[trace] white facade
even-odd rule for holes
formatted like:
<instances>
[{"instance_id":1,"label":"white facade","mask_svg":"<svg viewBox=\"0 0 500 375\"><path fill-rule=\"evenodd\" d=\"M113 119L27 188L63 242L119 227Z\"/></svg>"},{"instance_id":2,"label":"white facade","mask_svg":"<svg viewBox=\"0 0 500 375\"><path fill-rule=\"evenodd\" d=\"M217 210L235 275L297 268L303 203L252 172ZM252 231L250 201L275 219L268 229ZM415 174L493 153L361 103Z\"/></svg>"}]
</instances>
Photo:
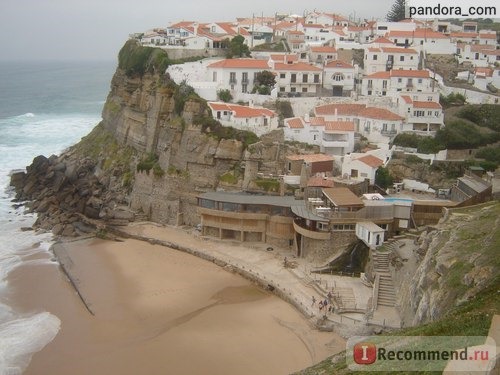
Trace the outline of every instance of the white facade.
<instances>
[{"instance_id":1,"label":"white facade","mask_svg":"<svg viewBox=\"0 0 500 375\"><path fill-rule=\"evenodd\" d=\"M285 140L292 141L296 141L319 146L322 153L329 155L343 156L352 152L354 148L354 134L355 126L353 122L342 122L338 121L334 122L325 121L322 117L312 117L306 116L305 118L299 117L286 119L284 131Z\"/></svg>"},{"instance_id":2,"label":"white facade","mask_svg":"<svg viewBox=\"0 0 500 375\"><path fill-rule=\"evenodd\" d=\"M375 182L376 171L379 167L384 165L384 161L372 155L366 154L352 154L345 156L342 165L342 174L343 178L347 178L359 181L364 181L365 179L369 179L372 186Z\"/></svg>"},{"instance_id":3,"label":"white facade","mask_svg":"<svg viewBox=\"0 0 500 375\"><path fill-rule=\"evenodd\" d=\"M383 36L390 32L394 30L405 31L412 31L417 28L417 24L413 22L407 22L405 23L401 22L377 21L374 27L374 31L375 35L379 36Z\"/></svg>"},{"instance_id":4,"label":"white facade","mask_svg":"<svg viewBox=\"0 0 500 375\"><path fill-rule=\"evenodd\" d=\"M401 94L400 100L398 100L399 109L399 113L406 118L406 120L403 126L403 131L418 133L419 135L434 136L436 131L444 126L444 113L439 101L439 97L437 93L420 93L419 95L411 94Z\"/></svg>"},{"instance_id":5,"label":"white facade","mask_svg":"<svg viewBox=\"0 0 500 375\"><path fill-rule=\"evenodd\" d=\"M275 62L271 64L272 71L276 73L276 86L280 95L286 95L290 93L293 95L302 96L314 96L317 92L322 83L322 69L312 65L303 62L291 63L282 63Z\"/></svg>"},{"instance_id":6,"label":"white facade","mask_svg":"<svg viewBox=\"0 0 500 375\"><path fill-rule=\"evenodd\" d=\"M222 125L233 127L237 129L251 131L260 136L278 128L278 117L275 112L264 108L250 107L220 102L209 102L208 104L211 109L213 118L219 121Z\"/></svg>"},{"instance_id":7,"label":"white facade","mask_svg":"<svg viewBox=\"0 0 500 375\"><path fill-rule=\"evenodd\" d=\"M423 51L434 54L451 54L455 53L456 46L449 36L429 29L418 28L412 31L393 30L385 36L392 41L398 46L410 47L419 51Z\"/></svg>"},{"instance_id":8,"label":"white facade","mask_svg":"<svg viewBox=\"0 0 500 375\"><path fill-rule=\"evenodd\" d=\"M384 236L385 230L372 222L357 222L355 229L356 236L366 244L369 248L374 249L383 245L384 240Z\"/></svg>"},{"instance_id":9,"label":"white facade","mask_svg":"<svg viewBox=\"0 0 500 375\"><path fill-rule=\"evenodd\" d=\"M367 96L388 96L397 97L400 92L428 92L432 90L432 80L428 71L424 70L392 70L390 71L384 71L365 76L362 81L361 90L361 94Z\"/></svg>"},{"instance_id":10,"label":"white facade","mask_svg":"<svg viewBox=\"0 0 500 375\"><path fill-rule=\"evenodd\" d=\"M331 61L324 65L323 70L324 74L323 87L327 89L333 90L333 96L342 96L343 92L347 91L351 91L354 89L356 70L353 66L344 62L336 60L338 61Z\"/></svg>"},{"instance_id":11,"label":"white facade","mask_svg":"<svg viewBox=\"0 0 500 375\"><path fill-rule=\"evenodd\" d=\"M365 74L370 74L378 72L390 70L391 69L396 70L400 69L409 70L418 70L419 56L416 50L408 48L386 47L375 48L373 47L369 47L365 49L364 66Z\"/></svg>"}]
</instances>

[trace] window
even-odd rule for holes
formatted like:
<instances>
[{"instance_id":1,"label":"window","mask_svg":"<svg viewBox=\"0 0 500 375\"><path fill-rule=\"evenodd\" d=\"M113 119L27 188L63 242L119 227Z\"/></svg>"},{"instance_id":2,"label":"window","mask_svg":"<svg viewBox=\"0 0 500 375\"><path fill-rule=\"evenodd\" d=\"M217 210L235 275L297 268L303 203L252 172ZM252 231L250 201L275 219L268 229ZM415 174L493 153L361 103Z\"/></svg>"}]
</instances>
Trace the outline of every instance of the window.
<instances>
[{"instance_id":1,"label":"window","mask_svg":"<svg viewBox=\"0 0 500 375\"><path fill-rule=\"evenodd\" d=\"M387 123L384 123L382 126L382 131L386 132L388 130L387 125Z\"/></svg>"},{"instance_id":2,"label":"window","mask_svg":"<svg viewBox=\"0 0 500 375\"><path fill-rule=\"evenodd\" d=\"M404 55L400 56L400 61L403 62L404 60L404 56L402 56Z\"/></svg>"},{"instance_id":3,"label":"window","mask_svg":"<svg viewBox=\"0 0 500 375\"><path fill-rule=\"evenodd\" d=\"M307 87L303 87L305 88L302 88L302 92L305 93L309 92L308 91Z\"/></svg>"},{"instance_id":4,"label":"window","mask_svg":"<svg viewBox=\"0 0 500 375\"><path fill-rule=\"evenodd\" d=\"M308 81L308 76L307 74L303 74L302 78L302 82L305 83L309 82Z\"/></svg>"},{"instance_id":5,"label":"window","mask_svg":"<svg viewBox=\"0 0 500 375\"><path fill-rule=\"evenodd\" d=\"M439 111L435 111L435 117L439 117L440 116L440 112Z\"/></svg>"},{"instance_id":6,"label":"window","mask_svg":"<svg viewBox=\"0 0 500 375\"><path fill-rule=\"evenodd\" d=\"M280 87L280 92L285 92L285 87Z\"/></svg>"},{"instance_id":7,"label":"window","mask_svg":"<svg viewBox=\"0 0 500 375\"><path fill-rule=\"evenodd\" d=\"M418 80L419 85L420 83L421 85L423 81L420 77Z\"/></svg>"},{"instance_id":8,"label":"window","mask_svg":"<svg viewBox=\"0 0 500 375\"><path fill-rule=\"evenodd\" d=\"M373 55L373 59L374 61L377 60L377 55Z\"/></svg>"},{"instance_id":9,"label":"window","mask_svg":"<svg viewBox=\"0 0 500 375\"><path fill-rule=\"evenodd\" d=\"M217 80L217 72L213 72L213 82L216 82Z\"/></svg>"},{"instance_id":10,"label":"window","mask_svg":"<svg viewBox=\"0 0 500 375\"><path fill-rule=\"evenodd\" d=\"M242 84L242 93L247 93L247 84Z\"/></svg>"},{"instance_id":11,"label":"window","mask_svg":"<svg viewBox=\"0 0 500 375\"><path fill-rule=\"evenodd\" d=\"M291 87L290 91L292 92L296 92L296 87Z\"/></svg>"},{"instance_id":12,"label":"window","mask_svg":"<svg viewBox=\"0 0 500 375\"><path fill-rule=\"evenodd\" d=\"M313 137L313 141L316 141L317 139L317 134L314 134Z\"/></svg>"},{"instance_id":13,"label":"window","mask_svg":"<svg viewBox=\"0 0 500 375\"><path fill-rule=\"evenodd\" d=\"M370 89L367 94L370 95L372 95L372 91Z\"/></svg>"},{"instance_id":14,"label":"window","mask_svg":"<svg viewBox=\"0 0 500 375\"><path fill-rule=\"evenodd\" d=\"M387 80L383 80L382 85L383 89L386 89L387 87Z\"/></svg>"},{"instance_id":15,"label":"window","mask_svg":"<svg viewBox=\"0 0 500 375\"><path fill-rule=\"evenodd\" d=\"M428 111L427 114L427 116L432 116L432 111Z\"/></svg>"},{"instance_id":16,"label":"window","mask_svg":"<svg viewBox=\"0 0 500 375\"><path fill-rule=\"evenodd\" d=\"M296 82L296 75L297 74L293 73L291 75L291 82L294 83Z\"/></svg>"},{"instance_id":17,"label":"window","mask_svg":"<svg viewBox=\"0 0 500 375\"><path fill-rule=\"evenodd\" d=\"M393 122L391 125L391 130L393 133L396 129L395 130L395 125Z\"/></svg>"},{"instance_id":18,"label":"window","mask_svg":"<svg viewBox=\"0 0 500 375\"><path fill-rule=\"evenodd\" d=\"M248 82L248 74L247 72L243 72L242 75L242 83L247 82Z\"/></svg>"},{"instance_id":19,"label":"window","mask_svg":"<svg viewBox=\"0 0 500 375\"><path fill-rule=\"evenodd\" d=\"M230 86L231 91L232 90L234 90L234 86L232 83Z\"/></svg>"},{"instance_id":20,"label":"window","mask_svg":"<svg viewBox=\"0 0 500 375\"><path fill-rule=\"evenodd\" d=\"M402 83L402 78L398 78L398 83Z\"/></svg>"},{"instance_id":21,"label":"window","mask_svg":"<svg viewBox=\"0 0 500 375\"><path fill-rule=\"evenodd\" d=\"M280 73L280 79L285 79L286 77L286 73Z\"/></svg>"},{"instance_id":22,"label":"window","mask_svg":"<svg viewBox=\"0 0 500 375\"><path fill-rule=\"evenodd\" d=\"M233 84L237 83L236 82L236 73L234 72L230 72L230 77L229 82Z\"/></svg>"},{"instance_id":23,"label":"window","mask_svg":"<svg viewBox=\"0 0 500 375\"><path fill-rule=\"evenodd\" d=\"M318 83L320 82L319 79L319 74L315 74L314 77L314 83Z\"/></svg>"},{"instance_id":24,"label":"window","mask_svg":"<svg viewBox=\"0 0 500 375\"><path fill-rule=\"evenodd\" d=\"M211 32L214 33L216 32L216 27L215 26L211 26Z\"/></svg>"},{"instance_id":25,"label":"window","mask_svg":"<svg viewBox=\"0 0 500 375\"><path fill-rule=\"evenodd\" d=\"M427 99L428 102L432 102L433 101L433 97L432 96L428 96Z\"/></svg>"},{"instance_id":26,"label":"window","mask_svg":"<svg viewBox=\"0 0 500 375\"><path fill-rule=\"evenodd\" d=\"M372 88L373 86L373 81L372 80L368 80L368 88Z\"/></svg>"},{"instance_id":27,"label":"window","mask_svg":"<svg viewBox=\"0 0 500 375\"><path fill-rule=\"evenodd\" d=\"M343 80L344 80L344 75L341 73L335 73L332 77L333 80L339 82ZM369 87L370 85L371 79L370 81L369 79Z\"/></svg>"},{"instance_id":28,"label":"window","mask_svg":"<svg viewBox=\"0 0 500 375\"><path fill-rule=\"evenodd\" d=\"M382 91L382 96L386 96L386 91Z\"/></svg>"}]
</instances>

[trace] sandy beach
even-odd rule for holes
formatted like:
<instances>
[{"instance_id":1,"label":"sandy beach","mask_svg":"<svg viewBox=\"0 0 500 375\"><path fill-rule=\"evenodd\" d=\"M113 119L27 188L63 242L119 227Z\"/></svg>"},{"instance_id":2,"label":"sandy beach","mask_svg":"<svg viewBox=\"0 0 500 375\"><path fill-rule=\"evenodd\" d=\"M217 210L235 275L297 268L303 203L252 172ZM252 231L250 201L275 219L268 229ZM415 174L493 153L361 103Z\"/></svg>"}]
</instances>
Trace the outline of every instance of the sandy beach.
<instances>
[{"instance_id":1,"label":"sandy beach","mask_svg":"<svg viewBox=\"0 0 500 375\"><path fill-rule=\"evenodd\" d=\"M59 245L56 251L88 307L84 304L67 278L56 264L30 265L19 267L10 274L9 282L12 287L11 304L26 312L49 311L61 319L61 329L54 340L34 356L25 374L32 375L107 374L288 374L308 366L344 349L344 340L336 334L314 331L303 316L290 305L239 276L226 271L212 263L178 251L132 239L121 242L88 239Z\"/></svg>"}]
</instances>

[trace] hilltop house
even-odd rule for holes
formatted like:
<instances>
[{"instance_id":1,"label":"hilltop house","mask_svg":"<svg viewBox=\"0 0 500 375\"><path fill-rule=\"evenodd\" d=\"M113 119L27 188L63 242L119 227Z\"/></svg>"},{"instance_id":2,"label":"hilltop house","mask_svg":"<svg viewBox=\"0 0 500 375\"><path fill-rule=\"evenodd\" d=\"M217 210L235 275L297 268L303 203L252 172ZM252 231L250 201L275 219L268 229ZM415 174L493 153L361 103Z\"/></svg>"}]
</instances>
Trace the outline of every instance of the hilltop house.
<instances>
[{"instance_id":1,"label":"hilltop house","mask_svg":"<svg viewBox=\"0 0 500 375\"><path fill-rule=\"evenodd\" d=\"M265 108L261 108L251 107L234 104L219 102L209 102L208 105L212 112L213 118L217 120L224 126L230 126L238 129L251 131L260 136L278 128L278 117L275 112Z\"/></svg>"},{"instance_id":2,"label":"hilltop house","mask_svg":"<svg viewBox=\"0 0 500 375\"><path fill-rule=\"evenodd\" d=\"M428 70L392 70L388 71L382 71L365 76L362 80L361 91L361 95L372 96L387 96L396 97L401 92L430 92L432 89L432 82Z\"/></svg>"},{"instance_id":3,"label":"hilltop house","mask_svg":"<svg viewBox=\"0 0 500 375\"><path fill-rule=\"evenodd\" d=\"M352 65L339 60L333 60L326 63L323 68L324 75L323 84L323 88L330 90L333 96L343 96L346 92L348 93L354 89L355 83L355 69Z\"/></svg>"},{"instance_id":4,"label":"hilltop house","mask_svg":"<svg viewBox=\"0 0 500 375\"><path fill-rule=\"evenodd\" d=\"M378 72L401 69L408 70L417 70L419 62L418 52L414 49L410 48L388 47L369 47L365 49L364 64L364 69L367 75Z\"/></svg>"},{"instance_id":5,"label":"hilltop house","mask_svg":"<svg viewBox=\"0 0 500 375\"><path fill-rule=\"evenodd\" d=\"M398 46L411 47L416 49L419 51L425 51L426 53L439 54L451 54L455 53L455 44L451 41L450 37L444 34L428 28L417 28L413 31L397 30L393 30L386 34L387 38L392 41Z\"/></svg>"},{"instance_id":6,"label":"hilltop house","mask_svg":"<svg viewBox=\"0 0 500 375\"><path fill-rule=\"evenodd\" d=\"M372 155L368 154L352 154L344 157L344 160L342 166L342 176L352 179L357 180L361 180L369 179L370 185L374 185L375 183L376 172L378 168L384 165L384 160Z\"/></svg>"},{"instance_id":7,"label":"hilltop house","mask_svg":"<svg viewBox=\"0 0 500 375\"><path fill-rule=\"evenodd\" d=\"M438 100L439 100L437 93L432 94L424 93L417 95L413 94L411 95L401 94L399 102L399 113L406 118L406 120L403 126L403 131L415 132L420 135L434 136L436 131L444 126L444 112Z\"/></svg>"}]
</instances>

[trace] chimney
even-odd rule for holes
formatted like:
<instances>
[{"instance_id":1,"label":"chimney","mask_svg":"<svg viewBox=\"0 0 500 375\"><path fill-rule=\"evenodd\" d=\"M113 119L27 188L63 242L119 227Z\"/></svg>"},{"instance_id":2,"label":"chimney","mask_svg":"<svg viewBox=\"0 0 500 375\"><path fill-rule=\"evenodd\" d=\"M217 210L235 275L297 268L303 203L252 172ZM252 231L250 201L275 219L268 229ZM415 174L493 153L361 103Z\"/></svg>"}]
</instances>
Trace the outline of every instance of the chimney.
<instances>
[{"instance_id":1,"label":"chimney","mask_svg":"<svg viewBox=\"0 0 500 375\"><path fill-rule=\"evenodd\" d=\"M334 113L335 121L337 121L338 111L338 110L336 107Z\"/></svg>"},{"instance_id":2,"label":"chimney","mask_svg":"<svg viewBox=\"0 0 500 375\"><path fill-rule=\"evenodd\" d=\"M310 118L309 113L306 113L304 116L304 120L306 123L310 123Z\"/></svg>"},{"instance_id":3,"label":"chimney","mask_svg":"<svg viewBox=\"0 0 500 375\"><path fill-rule=\"evenodd\" d=\"M195 36L198 35L198 23L196 22L194 23L193 24L194 34Z\"/></svg>"}]
</instances>

